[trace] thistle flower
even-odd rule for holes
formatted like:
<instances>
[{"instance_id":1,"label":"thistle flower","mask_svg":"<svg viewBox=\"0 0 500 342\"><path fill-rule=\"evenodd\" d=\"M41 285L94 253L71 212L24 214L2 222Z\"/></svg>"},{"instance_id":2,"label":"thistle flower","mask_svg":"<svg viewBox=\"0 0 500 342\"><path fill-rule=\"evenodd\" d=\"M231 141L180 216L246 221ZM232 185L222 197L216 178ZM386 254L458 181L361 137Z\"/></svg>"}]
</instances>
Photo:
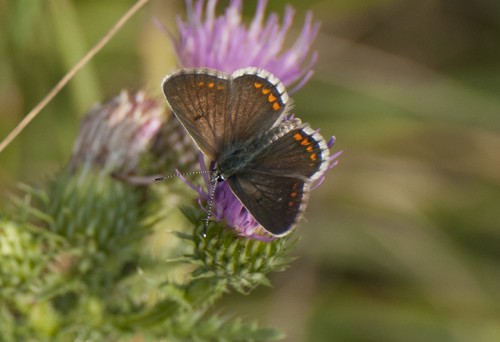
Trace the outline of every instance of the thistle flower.
<instances>
[{"instance_id":1,"label":"thistle flower","mask_svg":"<svg viewBox=\"0 0 500 342\"><path fill-rule=\"evenodd\" d=\"M69 252L61 254L62 264L68 264L68 273L78 270L89 285L98 289L101 283L110 283L120 276L120 267L130 260L130 254L135 252L141 237L151 232L152 223L146 223L147 213L144 208L148 202L137 189L124 182L119 182L108 176L113 173L121 175L135 174L141 160L148 152L154 138L160 129L164 109L159 103L146 97L143 92L133 93L122 91L118 96L102 104L97 105L85 116L69 162L69 166L52 179L43 190L27 189L36 200L37 210L43 213L43 228L59 237L73 249ZM104 268L109 267L117 272L92 272L97 263ZM111 259L104 256L113 255Z\"/></svg>"},{"instance_id":2,"label":"thistle flower","mask_svg":"<svg viewBox=\"0 0 500 342\"><path fill-rule=\"evenodd\" d=\"M292 24L295 10L290 6L286 7L282 24L280 25L277 13L271 13L264 23L265 10L268 0L259 0L254 18L248 27L242 23L242 0L232 0L223 15L216 17L215 10L218 0L208 0L204 11L204 0L198 0L193 4L192 0L186 0L187 10L187 21L178 18L179 39L172 38L180 64L184 67L208 67L230 73L240 68L253 66L268 70L276 76L288 87L296 85L290 93L294 92L304 85L313 73L312 69L317 59L317 52L310 53L311 45L315 38L319 29L319 23L313 21L312 13L307 12L301 33L291 48L287 49L284 46L285 39Z\"/></svg>"},{"instance_id":3,"label":"thistle flower","mask_svg":"<svg viewBox=\"0 0 500 342\"><path fill-rule=\"evenodd\" d=\"M213 200L213 217L216 222L224 221L230 227L240 236L247 238L268 242L276 238L268 233L255 219L231 190L227 182L222 182L217 184L217 188ZM199 156L200 160L200 165L203 176L205 187L194 185L181 175L182 180L199 195L198 203L203 210L204 204L209 201L213 186L208 175L204 157L200 152ZM338 158L342 151L338 151L329 157L330 164L327 170L331 169L338 164ZM324 175L312 184L311 190L317 189L324 179ZM328 148L332 147L335 141L335 137L332 137L327 144ZM210 166L210 169L214 169L213 161Z\"/></svg>"},{"instance_id":4,"label":"thistle flower","mask_svg":"<svg viewBox=\"0 0 500 342\"><path fill-rule=\"evenodd\" d=\"M158 133L155 137L151 149L154 159L151 166L152 171L161 173L168 169L170 173L173 168L178 167L184 170L192 170L198 162L198 149L185 129L174 115L170 115L166 122L162 125Z\"/></svg>"},{"instance_id":5,"label":"thistle flower","mask_svg":"<svg viewBox=\"0 0 500 342\"><path fill-rule=\"evenodd\" d=\"M274 238L268 233L263 228L253 217L233 193L226 182L217 183L217 188L214 195L213 202L213 217L215 221L219 222L224 220L229 227L232 227L237 234L244 237L265 241L272 241ZM205 205L210 199L210 195L214 185L211 183L203 154L199 153L200 166L207 191L201 186L196 186L180 174L181 179L199 195L198 202L201 208L204 209ZM210 169L214 169L214 163L212 162Z\"/></svg>"},{"instance_id":6,"label":"thistle flower","mask_svg":"<svg viewBox=\"0 0 500 342\"><path fill-rule=\"evenodd\" d=\"M146 152L160 128L162 121L163 109L155 100L147 99L143 91L134 94L122 91L120 95L105 103L96 106L84 118L78 139L75 143L69 166L72 171L80 167L97 167L110 173L115 171L125 174L134 172L138 165L141 155Z\"/></svg>"}]
</instances>

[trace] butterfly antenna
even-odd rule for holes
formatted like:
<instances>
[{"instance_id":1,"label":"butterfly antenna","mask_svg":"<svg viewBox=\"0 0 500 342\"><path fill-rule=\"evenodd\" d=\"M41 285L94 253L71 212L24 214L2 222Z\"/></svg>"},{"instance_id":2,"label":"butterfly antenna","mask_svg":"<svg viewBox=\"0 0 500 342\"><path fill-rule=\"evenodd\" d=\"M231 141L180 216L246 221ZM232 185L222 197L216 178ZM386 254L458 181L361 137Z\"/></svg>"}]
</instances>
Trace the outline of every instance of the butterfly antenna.
<instances>
[{"instance_id":1,"label":"butterfly antenna","mask_svg":"<svg viewBox=\"0 0 500 342\"><path fill-rule=\"evenodd\" d=\"M207 234L208 225L212 212L213 204L215 196L216 189L221 177L218 173L216 173L212 170L204 170L200 171L195 171L183 173L178 172L175 174L164 176L158 177L154 179L155 182L159 182L175 177L194 175L209 173L213 174L210 180L212 187L209 200L209 204L208 208L207 215L204 221L204 226L202 236L205 238Z\"/></svg>"},{"instance_id":2,"label":"butterfly antenna","mask_svg":"<svg viewBox=\"0 0 500 342\"><path fill-rule=\"evenodd\" d=\"M176 174L169 175L165 176L158 177L153 180L156 182L158 182L163 181L174 177L185 176L196 175L200 174L209 173L212 171L205 170L203 171L196 171L188 172L184 173L176 172Z\"/></svg>"},{"instance_id":3,"label":"butterfly antenna","mask_svg":"<svg viewBox=\"0 0 500 342\"><path fill-rule=\"evenodd\" d=\"M203 232L202 235L205 239L206 238L208 226L209 221L212 213L212 209L216 190L217 189L217 185L219 182L220 174L219 176L216 172L213 177L210 181L210 184L212 184L212 188L209 200L207 215L205 219Z\"/></svg>"}]
</instances>

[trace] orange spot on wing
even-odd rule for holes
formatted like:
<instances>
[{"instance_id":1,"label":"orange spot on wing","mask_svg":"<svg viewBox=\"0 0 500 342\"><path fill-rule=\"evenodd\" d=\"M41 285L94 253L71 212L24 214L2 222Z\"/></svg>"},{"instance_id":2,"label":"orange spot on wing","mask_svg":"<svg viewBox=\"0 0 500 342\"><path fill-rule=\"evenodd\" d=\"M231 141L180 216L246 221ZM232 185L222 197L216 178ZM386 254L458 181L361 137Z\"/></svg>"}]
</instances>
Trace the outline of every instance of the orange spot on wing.
<instances>
[{"instance_id":1,"label":"orange spot on wing","mask_svg":"<svg viewBox=\"0 0 500 342\"><path fill-rule=\"evenodd\" d=\"M219 90L223 90L226 88L224 86L220 85L218 85L217 88Z\"/></svg>"},{"instance_id":2,"label":"orange spot on wing","mask_svg":"<svg viewBox=\"0 0 500 342\"><path fill-rule=\"evenodd\" d=\"M279 103L278 102L274 102L272 106L273 110L276 111L280 109L281 107Z\"/></svg>"},{"instance_id":3,"label":"orange spot on wing","mask_svg":"<svg viewBox=\"0 0 500 342\"><path fill-rule=\"evenodd\" d=\"M301 143L301 145L305 145L306 146L311 144L311 142L307 139L309 138L304 138Z\"/></svg>"},{"instance_id":4,"label":"orange spot on wing","mask_svg":"<svg viewBox=\"0 0 500 342\"><path fill-rule=\"evenodd\" d=\"M203 87L205 85L204 82L199 82L198 85L199 87Z\"/></svg>"},{"instance_id":5,"label":"orange spot on wing","mask_svg":"<svg viewBox=\"0 0 500 342\"><path fill-rule=\"evenodd\" d=\"M302 140L303 137L298 133L296 133L293 137L294 139L298 141L301 140Z\"/></svg>"},{"instance_id":6,"label":"orange spot on wing","mask_svg":"<svg viewBox=\"0 0 500 342\"><path fill-rule=\"evenodd\" d=\"M314 161L316 161L316 155L317 154L313 153L310 155L310 159Z\"/></svg>"},{"instance_id":7,"label":"orange spot on wing","mask_svg":"<svg viewBox=\"0 0 500 342\"><path fill-rule=\"evenodd\" d=\"M271 93L268 98L268 101L271 103L276 101L277 99L278 98Z\"/></svg>"},{"instance_id":8,"label":"orange spot on wing","mask_svg":"<svg viewBox=\"0 0 500 342\"><path fill-rule=\"evenodd\" d=\"M294 203L295 202L289 201L288 204L289 207L292 207Z\"/></svg>"},{"instance_id":9,"label":"orange spot on wing","mask_svg":"<svg viewBox=\"0 0 500 342\"><path fill-rule=\"evenodd\" d=\"M208 83L208 87L211 88L215 87L214 86L214 84L215 83L212 82Z\"/></svg>"},{"instance_id":10,"label":"orange spot on wing","mask_svg":"<svg viewBox=\"0 0 500 342\"><path fill-rule=\"evenodd\" d=\"M305 149L309 152L313 152L313 147L311 146L309 146Z\"/></svg>"},{"instance_id":11,"label":"orange spot on wing","mask_svg":"<svg viewBox=\"0 0 500 342\"><path fill-rule=\"evenodd\" d=\"M293 198L296 198L297 194L296 192L292 192L290 196Z\"/></svg>"},{"instance_id":12,"label":"orange spot on wing","mask_svg":"<svg viewBox=\"0 0 500 342\"><path fill-rule=\"evenodd\" d=\"M256 87L257 89L262 87L262 83L256 82L254 84L255 89Z\"/></svg>"},{"instance_id":13,"label":"orange spot on wing","mask_svg":"<svg viewBox=\"0 0 500 342\"><path fill-rule=\"evenodd\" d=\"M267 95L271 90L272 89L263 88L262 90L262 94L265 95Z\"/></svg>"}]
</instances>

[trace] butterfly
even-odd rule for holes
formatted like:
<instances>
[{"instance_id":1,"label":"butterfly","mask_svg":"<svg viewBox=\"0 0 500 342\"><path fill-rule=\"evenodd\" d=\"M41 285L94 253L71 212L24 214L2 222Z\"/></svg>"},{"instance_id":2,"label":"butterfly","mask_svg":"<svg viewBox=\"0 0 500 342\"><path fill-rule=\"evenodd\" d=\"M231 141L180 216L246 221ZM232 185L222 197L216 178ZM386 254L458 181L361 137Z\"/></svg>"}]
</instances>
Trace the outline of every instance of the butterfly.
<instances>
[{"instance_id":1,"label":"butterfly","mask_svg":"<svg viewBox=\"0 0 500 342\"><path fill-rule=\"evenodd\" d=\"M291 101L281 81L269 72L258 68L245 68L237 70L231 74L207 68L186 68L177 71L167 76L163 81L162 86L165 97L173 112L204 155L215 163L215 180L226 181L234 194L262 227L273 236L280 237L289 233L300 219L307 205L311 184L323 176L329 165L329 150L324 138L307 124L296 118L290 120L286 117Z\"/></svg>"}]
</instances>

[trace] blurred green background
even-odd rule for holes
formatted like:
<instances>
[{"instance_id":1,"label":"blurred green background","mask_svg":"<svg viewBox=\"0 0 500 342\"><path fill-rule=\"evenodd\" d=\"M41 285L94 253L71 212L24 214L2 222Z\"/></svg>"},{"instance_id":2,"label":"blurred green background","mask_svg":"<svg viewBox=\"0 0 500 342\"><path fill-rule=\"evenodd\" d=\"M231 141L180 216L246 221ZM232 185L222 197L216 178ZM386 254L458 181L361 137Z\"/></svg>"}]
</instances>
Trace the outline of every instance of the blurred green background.
<instances>
[{"instance_id":1,"label":"blurred green background","mask_svg":"<svg viewBox=\"0 0 500 342\"><path fill-rule=\"evenodd\" d=\"M337 136L336 149L344 151L337 166L328 176L322 187L314 192L305 218L298 231L303 238L294 254L300 256L285 273L272 275L273 288L259 288L248 296L232 295L223 301L220 312L241 316L285 330L289 341L500 341L500 2L496 0L348 0L272 1L267 10L282 13L287 2L298 9L292 39L301 27L306 9L311 9L323 25L314 47L321 53L313 80L294 96L297 115L321 129L323 134ZM160 96L160 80L176 66L168 39L151 22L154 15L170 28L175 29L174 15L185 13L182 1L151 0L62 92L0 156L1 207L7 203L16 183L41 180L61 168L68 160L82 115L95 103L116 95L122 89L145 89L154 96ZM109 29L134 1L0 0L0 138L4 137L86 51ZM244 2L248 20L253 14L255 1ZM228 1L220 1L220 10Z\"/></svg>"}]
</instances>

